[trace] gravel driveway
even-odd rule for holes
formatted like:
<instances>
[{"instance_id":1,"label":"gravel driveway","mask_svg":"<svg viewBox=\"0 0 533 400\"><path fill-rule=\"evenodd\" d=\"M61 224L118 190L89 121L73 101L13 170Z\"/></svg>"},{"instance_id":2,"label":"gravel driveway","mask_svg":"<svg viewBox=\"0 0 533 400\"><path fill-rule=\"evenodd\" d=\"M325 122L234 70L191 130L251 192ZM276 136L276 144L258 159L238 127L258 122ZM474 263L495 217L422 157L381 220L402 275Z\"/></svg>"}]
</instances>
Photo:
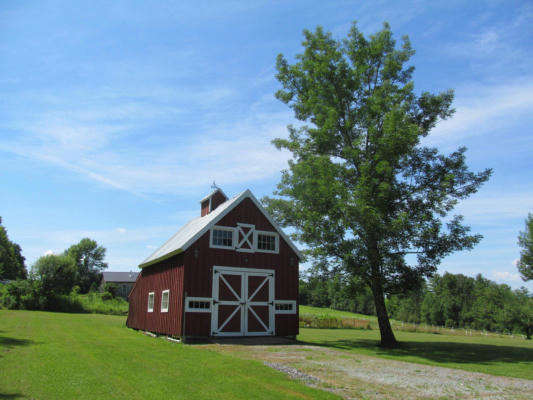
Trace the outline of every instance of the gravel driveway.
<instances>
[{"instance_id":1,"label":"gravel driveway","mask_svg":"<svg viewBox=\"0 0 533 400\"><path fill-rule=\"evenodd\" d=\"M333 392L347 399L433 399L437 398L454 399L533 399L533 380L494 376L473 372L404 362L361 355L322 347L303 345L269 345L210 344L205 346L224 353L230 353L241 358L262 360L266 365L288 374L294 379L298 379L309 385Z\"/></svg>"}]
</instances>

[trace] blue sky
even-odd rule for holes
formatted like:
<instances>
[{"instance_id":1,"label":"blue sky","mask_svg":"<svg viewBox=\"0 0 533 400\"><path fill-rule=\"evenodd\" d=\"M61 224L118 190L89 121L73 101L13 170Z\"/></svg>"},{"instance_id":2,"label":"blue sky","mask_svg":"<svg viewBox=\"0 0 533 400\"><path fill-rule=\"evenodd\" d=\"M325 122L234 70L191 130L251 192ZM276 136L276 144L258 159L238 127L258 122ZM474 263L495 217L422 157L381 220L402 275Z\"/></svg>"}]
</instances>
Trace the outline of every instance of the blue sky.
<instances>
[{"instance_id":1,"label":"blue sky","mask_svg":"<svg viewBox=\"0 0 533 400\"><path fill-rule=\"evenodd\" d=\"M213 179L230 197L249 187L258 198L272 193L289 156L270 145L272 138L286 136L286 125L294 122L291 111L272 95L280 87L275 78L275 57L281 52L290 59L301 50L302 30L321 25L341 40L355 19L363 33L372 34L388 20L397 39L407 33L417 54L412 58L416 91L438 92L451 88L456 90L455 117L440 124L426 141L448 153L462 145L468 146L467 159L473 171L493 167L494 176L480 191L457 208L474 230L485 238L472 252L461 252L446 258L438 270L483 276L516 288L523 285L533 290L533 282L521 282L514 263L519 256L517 238L528 212L533 212L533 112L533 3L525 1L326 1L199 1L189 2L91 1L72 2L36 1L0 2L0 215L11 239L20 244L29 266L45 252L59 252L87 236L106 247L110 270L127 271L135 267L173 234L183 223L199 214L199 199L209 192Z\"/></svg>"}]
</instances>

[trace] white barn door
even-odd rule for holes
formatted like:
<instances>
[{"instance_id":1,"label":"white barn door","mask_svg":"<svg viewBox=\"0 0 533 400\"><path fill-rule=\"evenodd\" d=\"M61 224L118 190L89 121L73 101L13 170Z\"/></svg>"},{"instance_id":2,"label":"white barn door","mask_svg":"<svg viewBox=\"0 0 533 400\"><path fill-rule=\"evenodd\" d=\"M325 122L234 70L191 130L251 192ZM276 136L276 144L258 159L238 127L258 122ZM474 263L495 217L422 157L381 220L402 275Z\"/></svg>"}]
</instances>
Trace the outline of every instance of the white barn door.
<instances>
[{"instance_id":1,"label":"white barn door","mask_svg":"<svg viewBox=\"0 0 533 400\"><path fill-rule=\"evenodd\" d=\"M216 336L265 336L274 335L275 330L274 323L274 270L247 269L232 267L224 267L214 266L213 271L213 302L211 328L211 335Z\"/></svg>"}]
</instances>

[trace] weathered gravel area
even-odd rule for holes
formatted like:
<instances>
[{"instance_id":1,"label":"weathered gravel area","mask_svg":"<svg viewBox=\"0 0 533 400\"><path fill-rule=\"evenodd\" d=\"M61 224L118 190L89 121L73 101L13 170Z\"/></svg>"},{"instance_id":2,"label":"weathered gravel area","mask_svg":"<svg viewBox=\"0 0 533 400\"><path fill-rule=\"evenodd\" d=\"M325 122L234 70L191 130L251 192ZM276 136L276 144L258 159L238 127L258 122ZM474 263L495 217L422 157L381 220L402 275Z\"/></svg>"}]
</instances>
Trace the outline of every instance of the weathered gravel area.
<instances>
[{"instance_id":1,"label":"weathered gravel area","mask_svg":"<svg viewBox=\"0 0 533 400\"><path fill-rule=\"evenodd\" d=\"M322 347L302 345L284 345L280 346L217 344L208 346L224 353L228 352L242 358L262 360L268 366L288 374L292 379L298 379L311 386L318 387L338 394L347 399L491 399L495 400L518 399L533 399L533 380L494 376L480 373L411 363L366 356Z\"/></svg>"}]
</instances>

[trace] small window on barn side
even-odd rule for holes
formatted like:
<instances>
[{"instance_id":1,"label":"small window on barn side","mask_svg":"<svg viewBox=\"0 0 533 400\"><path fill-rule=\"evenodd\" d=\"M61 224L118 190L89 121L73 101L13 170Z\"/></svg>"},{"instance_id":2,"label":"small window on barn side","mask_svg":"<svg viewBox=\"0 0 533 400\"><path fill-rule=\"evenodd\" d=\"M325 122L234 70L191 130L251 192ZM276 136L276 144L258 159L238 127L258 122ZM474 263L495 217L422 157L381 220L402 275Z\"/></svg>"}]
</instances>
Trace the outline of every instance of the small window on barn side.
<instances>
[{"instance_id":1,"label":"small window on barn side","mask_svg":"<svg viewBox=\"0 0 533 400\"><path fill-rule=\"evenodd\" d=\"M186 312L211 312L211 304L212 300L211 298L199 297L187 297L186 302Z\"/></svg>"},{"instance_id":2,"label":"small window on barn side","mask_svg":"<svg viewBox=\"0 0 533 400\"><path fill-rule=\"evenodd\" d=\"M154 304L154 300L155 294L154 292L150 292L148 295L148 312L153 312Z\"/></svg>"},{"instance_id":3,"label":"small window on barn side","mask_svg":"<svg viewBox=\"0 0 533 400\"><path fill-rule=\"evenodd\" d=\"M260 252L264 252L279 253L279 235L273 232L257 231L256 234L256 250Z\"/></svg>"},{"instance_id":4,"label":"small window on barn side","mask_svg":"<svg viewBox=\"0 0 533 400\"><path fill-rule=\"evenodd\" d=\"M212 248L219 248L234 249L234 228L228 227L214 227L211 231L211 239L210 243Z\"/></svg>"},{"instance_id":5,"label":"small window on barn side","mask_svg":"<svg viewBox=\"0 0 533 400\"><path fill-rule=\"evenodd\" d=\"M165 290L162 292L161 305L161 312L168 312L169 304L169 290Z\"/></svg>"},{"instance_id":6,"label":"small window on barn side","mask_svg":"<svg viewBox=\"0 0 533 400\"><path fill-rule=\"evenodd\" d=\"M295 314L296 312L296 301L290 300L286 300L288 301L276 301L275 304L275 313L278 314Z\"/></svg>"}]
</instances>

